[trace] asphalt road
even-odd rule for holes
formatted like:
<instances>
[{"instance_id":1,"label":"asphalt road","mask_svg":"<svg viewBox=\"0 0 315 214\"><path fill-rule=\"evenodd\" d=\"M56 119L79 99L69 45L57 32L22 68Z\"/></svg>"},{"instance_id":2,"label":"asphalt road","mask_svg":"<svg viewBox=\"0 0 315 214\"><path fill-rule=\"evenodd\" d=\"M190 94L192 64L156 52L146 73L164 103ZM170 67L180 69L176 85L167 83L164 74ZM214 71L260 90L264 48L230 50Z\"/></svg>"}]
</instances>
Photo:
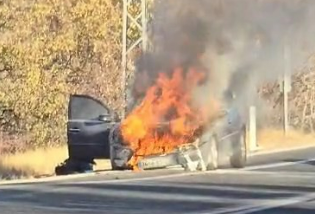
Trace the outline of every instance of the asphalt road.
<instances>
[{"instance_id":1,"label":"asphalt road","mask_svg":"<svg viewBox=\"0 0 315 214\"><path fill-rule=\"evenodd\" d=\"M296 151L250 157L249 166L241 170L223 169L212 172L187 173L177 169L150 171L138 173L132 172L110 172L92 176L39 183L0 185L0 214L13 214L17 213L30 214L64 214L77 213L98 214L102 213L117 214L164 214L183 213L187 214L198 213L229 214L233 213L238 214L253 213L257 214L264 213L268 214L315 213L315 148Z\"/></svg>"}]
</instances>

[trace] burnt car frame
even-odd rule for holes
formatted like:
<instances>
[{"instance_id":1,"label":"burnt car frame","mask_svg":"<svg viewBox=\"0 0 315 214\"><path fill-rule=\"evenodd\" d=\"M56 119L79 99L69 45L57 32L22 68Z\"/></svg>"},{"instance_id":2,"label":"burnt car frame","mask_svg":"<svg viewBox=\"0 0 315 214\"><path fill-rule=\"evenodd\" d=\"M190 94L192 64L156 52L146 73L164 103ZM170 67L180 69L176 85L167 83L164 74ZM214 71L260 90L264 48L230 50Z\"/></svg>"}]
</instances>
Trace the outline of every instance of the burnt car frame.
<instances>
[{"instance_id":1,"label":"burnt car frame","mask_svg":"<svg viewBox=\"0 0 315 214\"><path fill-rule=\"evenodd\" d=\"M111 140L120 123L120 120L115 112L111 111L110 108L100 101L90 96L74 94L70 96L68 107L67 136L68 158L62 163L55 167L55 174L60 175L93 171L94 159L111 159L112 170L120 170L131 169L128 163L134 152L119 139L115 141ZM210 143L211 147L202 152L210 156L210 160L207 164L206 169L211 170L218 168L218 161L220 157L228 158L230 165L235 168L241 168L245 166L247 160L246 137L246 133L245 124L240 113L236 107L224 108L224 116L214 123L211 129L211 134L205 139ZM227 93L225 97L230 103L234 98L233 93Z\"/></svg>"}]
</instances>

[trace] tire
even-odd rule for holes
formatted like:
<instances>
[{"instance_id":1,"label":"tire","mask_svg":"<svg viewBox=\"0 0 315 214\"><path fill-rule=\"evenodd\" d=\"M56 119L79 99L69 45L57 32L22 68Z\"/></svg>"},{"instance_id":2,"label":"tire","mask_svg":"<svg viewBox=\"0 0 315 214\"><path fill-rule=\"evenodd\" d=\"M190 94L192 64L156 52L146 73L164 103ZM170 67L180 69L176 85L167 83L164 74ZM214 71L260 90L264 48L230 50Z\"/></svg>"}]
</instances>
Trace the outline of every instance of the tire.
<instances>
[{"instance_id":1,"label":"tire","mask_svg":"<svg viewBox=\"0 0 315 214\"><path fill-rule=\"evenodd\" d=\"M62 163L55 167L55 174L58 175L65 175L81 173L85 173L92 172L93 170L93 163L92 163L85 161L78 160L72 159L69 158Z\"/></svg>"},{"instance_id":2,"label":"tire","mask_svg":"<svg viewBox=\"0 0 315 214\"><path fill-rule=\"evenodd\" d=\"M86 173L93 172L94 169L92 168L94 168L92 163L83 161L79 161L81 162L78 162L77 171L79 173Z\"/></svg>"},{"instance_id":3,"label":"tire","mask_svg":"<svg viewBox=\"0 0 315 214\"><path fill-rule=\"evenodd\" d=\"M245 138L246 134L244 130L233 143L233 147L232 155L230 159L230 163L233 168L244 168L246 164L247 160L247 153L246 142Z\"/></svg>"},{"instance_id":4,"label":"tire","mask_svg":"<svg viewBox=\"0 0 315 214\"><path fill-rule=\"evenodd\" d=\"M120 133L120 129L119 124L116 124L110 131L109 137L110 147L110 159L112 167L112 170L129 170L133 168L128 165L128 163L131 158L133 154L132 150L127 146L123 145L123 141Z\"/></svg>"},{"instance_id":5,"label":"tire","mask_svg":"<svg viewBox=\"0 0 315 214\"><path fill-rule=\"evenodd\" d=\"M132 151L128 148L121 146L116 146L111 149L112 153L111 156L111 160L112 170L128 170L133 169L128 164L129 161L132 156Z\"/></svg>"},{"instance_id":6,"label":"tire","mask_svg":"<svg viewBox=\"0 0 315 214\"><path fill-rule=\"evenodd\" d=\"M216 137L211 137L210 141L211 141L210 149L209 154L209 163L207 165L207 170L211 171L212 170L216 170L218 167L218 149L217 142L215 138Z\"/></svg>"}]
</instances>

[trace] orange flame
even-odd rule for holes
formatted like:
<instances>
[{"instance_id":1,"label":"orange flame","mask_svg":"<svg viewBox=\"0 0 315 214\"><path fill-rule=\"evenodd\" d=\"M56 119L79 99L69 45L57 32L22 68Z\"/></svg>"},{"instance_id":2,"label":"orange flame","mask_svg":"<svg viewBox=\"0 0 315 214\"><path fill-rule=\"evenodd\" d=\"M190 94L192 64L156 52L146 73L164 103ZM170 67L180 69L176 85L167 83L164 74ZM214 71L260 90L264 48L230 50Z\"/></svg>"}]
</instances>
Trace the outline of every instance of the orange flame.
<instances>
[{"instance_id":1,"label":"orange flame","mask_svg":"<svg viewBox=\"0 0 315 214\"><path fill-rule=\"evenodd\" d=\"M150 155L170 153L179 145L188 143L192 141L196 132L204 123L206 110L200 109L193 105L192 94L193 90L206 78L205 72L192 68L186 73L180 68L176 68L169 78L166 73L160 73L154 85L149 89L140 105L135 108L121 124L121 129L124 140L131 148L134 152L134 156L128 163L135 167L137 163L142 157Z\"/></svg>"}]
</instances>

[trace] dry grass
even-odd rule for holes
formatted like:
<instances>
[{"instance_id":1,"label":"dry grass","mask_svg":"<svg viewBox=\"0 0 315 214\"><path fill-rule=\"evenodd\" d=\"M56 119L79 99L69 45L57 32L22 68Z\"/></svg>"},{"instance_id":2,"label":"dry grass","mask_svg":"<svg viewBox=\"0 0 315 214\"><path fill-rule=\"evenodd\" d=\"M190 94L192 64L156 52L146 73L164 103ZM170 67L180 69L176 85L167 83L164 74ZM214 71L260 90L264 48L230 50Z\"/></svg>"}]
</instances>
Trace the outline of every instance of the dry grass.
<instances>
[{"instance_id":1,"label":"dry grass","mask_svg":"<svg viewBox=\"0 0 315 214\"><path fill-rule=\"evenodd\" d=\"M283 131L281 130L273 129L269 128L271 129L267 129L261 130L258 134L258 144L261 148L263 150L270 150L292 148L304 146L315 145L315 134L306 134L300 131L295 130L291 130L288 132L286 136L285 136Z\"/></svg>"},{"instance_id":2,"label":"dry grass","mask_svg":"<svg viewBox=\"0 0 315 214\"><path fill-rule=\"evenodd\" d=\"M4 155L0 157L0 179L9 179L32 178L53 175L55 166L64 161L68 156L68 151L66 146L63 147L46 149L39 149L32 151L25 152L12 155ZM97 165L93 168L98 171L102 170L106 170L111 168L110 161L108 160L96 160Z\"/></svg>"},{"instance_id":3,"label":"dry grass","mask_svg":"<svg viewBox=\"0 0 315 214\"><path fill-rule=\"evenodd\" d=\"M54 172L54 167L58 164L66 159L68 155L67 152L67 147L59 147L61 148L40 149L12 155L2 155L0 158L0 177L7 179L18 178L28 178L41 176L46 175L52 175Z\"/></svg>"}]
</instances>

